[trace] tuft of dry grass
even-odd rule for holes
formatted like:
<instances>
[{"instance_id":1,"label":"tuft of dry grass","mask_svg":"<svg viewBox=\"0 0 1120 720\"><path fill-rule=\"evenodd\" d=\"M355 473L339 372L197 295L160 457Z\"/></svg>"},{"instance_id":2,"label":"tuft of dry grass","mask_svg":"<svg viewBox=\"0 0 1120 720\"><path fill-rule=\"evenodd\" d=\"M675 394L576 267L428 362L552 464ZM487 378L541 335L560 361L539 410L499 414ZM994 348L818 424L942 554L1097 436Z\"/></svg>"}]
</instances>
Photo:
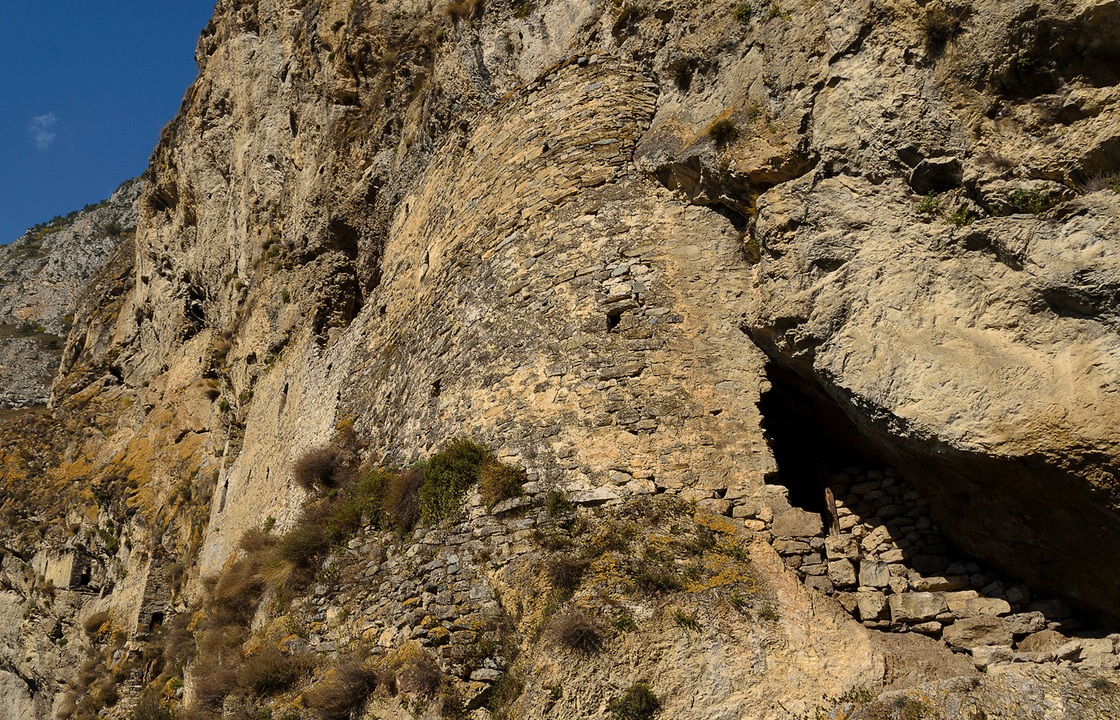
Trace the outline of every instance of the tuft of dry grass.
<instances>
[{"instance_id":1,"label":"tuft of dry grass","mask_svg":"<svg viewBox=\"0 0 1120 720\"><path fill-rule=\"evenodd\" d=\"M272 643L244 657L238 669L238 683L240 687L258 696L269 696L285 691L292 687L309 668L309 664L305 658L284 653Z\"/></svg>"},{"instance_id":2,"label":"tuft of dry grass","mask_svg":"<svg viewBox=\"0 0 1120 720\"><path fill-rule=\"evenodd\" d=\"M298 485L308 492L315 492L342 486L352 479L353 473L347 462L342 450L334 443L308 449L293 463L293 478Z\"/></svg>"},{"instance_id":3,"label":"tuft of dry grass","mask_svg":"<svg viewBox=\"0 0 1120 720\"><path fill-rule=\"evenodd\" d=\"M330 671L326 679L312 687L304 696L305 703L320 720L347 720L364 705L377 686L377 673L360 662L348 661Z\"/></svg>"},{"instance_id":4,"label":"tuft of dry grass","mask_svg":"<svg viewBox=\"0 0 1120 720\"><path fill-rule=\"evenodd\" d=\"M554 616L549 620L546 632L548 637L560 644L572 650L587 654L595 654L602 650L604 641L602 628L599 622L585 611L577 609L572 609L560 613Z\"/></svg>"},{"instance_id":5,"label":"tuft of dry grass","mask_svg":"<svg viewBox=\"0 0 1120 720\"><path fill-rule=\"evenodd\" d=\"M485 4L484 0L454 0L447 5L445 12L448 17L454 22L464 19L473 20L477 20L481 18L485 10Z\"/></svg>"}]
</instances>

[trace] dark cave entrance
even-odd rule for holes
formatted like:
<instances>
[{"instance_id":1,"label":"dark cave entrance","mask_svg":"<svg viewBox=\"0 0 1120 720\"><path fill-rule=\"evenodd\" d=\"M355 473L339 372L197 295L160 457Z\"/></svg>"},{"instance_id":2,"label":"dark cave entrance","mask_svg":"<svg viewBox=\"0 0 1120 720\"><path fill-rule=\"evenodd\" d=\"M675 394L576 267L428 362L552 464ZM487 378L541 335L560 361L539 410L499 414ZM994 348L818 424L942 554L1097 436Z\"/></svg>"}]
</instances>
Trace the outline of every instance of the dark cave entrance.
<instances>
[{"instance_id":1,"label":"dark cave entrance","mask_svg":"<svg viewBox=\"0 0 1120 720\"><path fill-rule=\"evenodd\" d=\"M766 372L772 388L763 394L759 403L764 431L777 465L777 475L766 482L787 487L790 504L807 511L822 514L827 525L834 525L836 513L829 481L830 474L848 466L880 465L864 451L858 430L841 408L824 393L789 371L768 362Z\"/></svg>"}]
</instances>

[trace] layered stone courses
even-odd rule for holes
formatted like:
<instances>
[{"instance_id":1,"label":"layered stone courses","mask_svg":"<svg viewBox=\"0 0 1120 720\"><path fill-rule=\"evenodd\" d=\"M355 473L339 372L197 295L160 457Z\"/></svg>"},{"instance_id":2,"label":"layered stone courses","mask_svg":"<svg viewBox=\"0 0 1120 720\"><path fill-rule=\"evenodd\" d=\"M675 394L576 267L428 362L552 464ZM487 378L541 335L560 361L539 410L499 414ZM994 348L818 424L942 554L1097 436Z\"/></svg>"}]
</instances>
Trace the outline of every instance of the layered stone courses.
<instances>
[{"instance_id":1,"label":"layered stone courses","mask_svg":"<svg viewBox=\"0 0 1120 720\"><path fill-rule=\"evenodd\" d=\"M979 667L1001 662L1060 662L1113 670L1119 667L1120 634L1104 635L1086 627L1063 601L1039 596L1023 584L1013 584L975 562L958 558L930 518L928 502L890 468L880 470L851 467L829 477L836 500L838 532L828 533L820 515L795 508L783 508L772 521L746 520L749 528L768 534L786 565L809 587L834 597L853 617L869 628L899 632L914 632L942 639L949 647L970 652Z\"/></svg>"}]
</instances>

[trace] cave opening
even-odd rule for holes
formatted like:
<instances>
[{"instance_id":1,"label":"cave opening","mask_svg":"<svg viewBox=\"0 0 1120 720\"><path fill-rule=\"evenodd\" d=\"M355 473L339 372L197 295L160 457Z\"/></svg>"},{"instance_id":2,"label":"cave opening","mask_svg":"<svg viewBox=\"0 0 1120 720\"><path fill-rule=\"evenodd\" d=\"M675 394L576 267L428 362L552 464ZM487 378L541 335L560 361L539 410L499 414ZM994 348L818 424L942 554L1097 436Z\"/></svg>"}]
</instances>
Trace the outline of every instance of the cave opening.
<instances>
[{"instance_id":1,"label":"cave opening","mask_svg":"<svg viewBox=\"0 0 1120 720\"><path fill-rule=\"evenodd\" d=\"M791 505L810 512L822 514L827 525L835 525L836 512L829 481L830 474L848 466L882 465L868 456L855 425L835 402L789 371L768 362L766 372L771 388L762 394L759 405L762 416L762 426L777 465L777 475L766 482L786 487Z\"/></svg>"}]
</instances>

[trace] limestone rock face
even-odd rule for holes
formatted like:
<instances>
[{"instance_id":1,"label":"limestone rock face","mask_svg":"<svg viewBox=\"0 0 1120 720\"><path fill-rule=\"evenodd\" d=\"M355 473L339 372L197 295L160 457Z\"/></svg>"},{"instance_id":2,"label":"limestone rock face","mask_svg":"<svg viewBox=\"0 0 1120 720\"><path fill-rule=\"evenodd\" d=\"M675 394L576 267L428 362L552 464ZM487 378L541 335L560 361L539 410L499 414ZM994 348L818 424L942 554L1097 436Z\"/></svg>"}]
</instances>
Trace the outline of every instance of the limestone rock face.
<instances>
[{"instance_id":1,"label":"limestone rock face","mask_svg":"<svg viewBox=\"0 0 1120 720\"><path fill-rule=\"evenodd\" d=\"M887 457L932 498L934 514L961 547L1087 608L1114 614L1120 577L1084 572L1085 568L1114 566L1120 542L1114 489L1118 455L1116 383L1120 380L1115 294L1120 275L1111 246L1120 235L1120 196L1107 189L1075 193L1069 189L1099 172L1097 162L1120 148L1120 122L1114 102L1041 126L1033 114L1062 94L1115 97L1116 88L1069 69L1055 72L1045 84L1020 78L1013 93L1000 78L978 95L951 82L948 74L980 72L980 63L999 68L1000 32L994 23L1010 5L982 9L962 26L959 42L925 64L891 63L891 77L857 70L860 55L836 61L812 111L812 143L820 154L816 172L767 190L760 198L751 236L760 251L755 277L756 299L745 325L754 340L808 392L846 415L869 450ZM1101 12L1115 12L1116 3L1093 3L1065 15L1044 14L1032 22L1039 26L1083 27ZM983 97L998 105L1012 122L985 117L976 103ZM1047 48L1047 61L1060 65L1061 49ZM1085 142L1065 142L1068 133Z\"/></svg>"},{"instance_id":2,"label":"limestone rock face","mask_svg":"<svg viewBox=\"0 0 1120 720\"><path fill-rule=\"evenodd\" d=\"M121 244L84 289L47 410L0 427L3 482L0 581L6 589L0 704L24 715L128 716L147 698L175 706L209 698L208 713L310 712L299 698L352 652L382 669L429 656L446 679L441 700L490 718L489 699L508 692L523 717L603 717L632 682L650 681L673 717L784 718L837 710L835 698L918 687L935 690L948 716L966 707L974 666L934 637L996 622L1007 632L966 640L980 647L1031 631L1075 626L1057 602L1019 630L989 616L1036 610L1029 598L1059 596L1092 615L1114 615L1120 593L1116 496L1116 255L1120 137L1114 0L1041 5L976 0L968 13L936 2L611 3L221 0L197 47L200 75L156 149L142 185L135 239ZM475 492L461 515L402 534L370 519L309 566L304 595L273 594L232 636L231 658L275 646L322 664L274 707L255 706L252 691L210 686L221 677L203 664L186 668L181 689L144 661L166 627L199 628L218 583L252 547L303 523L308 492L293 479L294 461L341 436L366 470L417 465L450 438L471 436L524 474L523 496L487 509ZM830 471L822 446L856 450L894 466L929 502L883 478L843 499L802 478L825 508L794 507L798 480L776 460L777 428L762 416L767 397L803 397L800 453ZM1004 708L1022 693L1081 695L1090 681L1070 668L1013 668L986 683L982 706ZM597 612L600 656L568 660L539 639L552 611ZM90 658L125 679L117 706L90 706L114 674L80 686L77 669ZM402 697L374 696L366 713L401 719L429 701L406 686ZM610 549L639 531L651 537L635 557L568 557L573 542ZM587 574L577 592L532 595L567 561ZM947 568L948 540L1010 575L1006 585L974 567ZM1103 673L1117 661L1113 639L1073 648ZM1113 697L1101 689L1060 711L1108 713ZM246 586L283 581L284 566L249 567ZM679 557L669 554L686 519L705 528ZM660 501L673 502L675 517L640 514ZM662 563L631 579L622 564Z\"/></svg>"}]
</instances>

